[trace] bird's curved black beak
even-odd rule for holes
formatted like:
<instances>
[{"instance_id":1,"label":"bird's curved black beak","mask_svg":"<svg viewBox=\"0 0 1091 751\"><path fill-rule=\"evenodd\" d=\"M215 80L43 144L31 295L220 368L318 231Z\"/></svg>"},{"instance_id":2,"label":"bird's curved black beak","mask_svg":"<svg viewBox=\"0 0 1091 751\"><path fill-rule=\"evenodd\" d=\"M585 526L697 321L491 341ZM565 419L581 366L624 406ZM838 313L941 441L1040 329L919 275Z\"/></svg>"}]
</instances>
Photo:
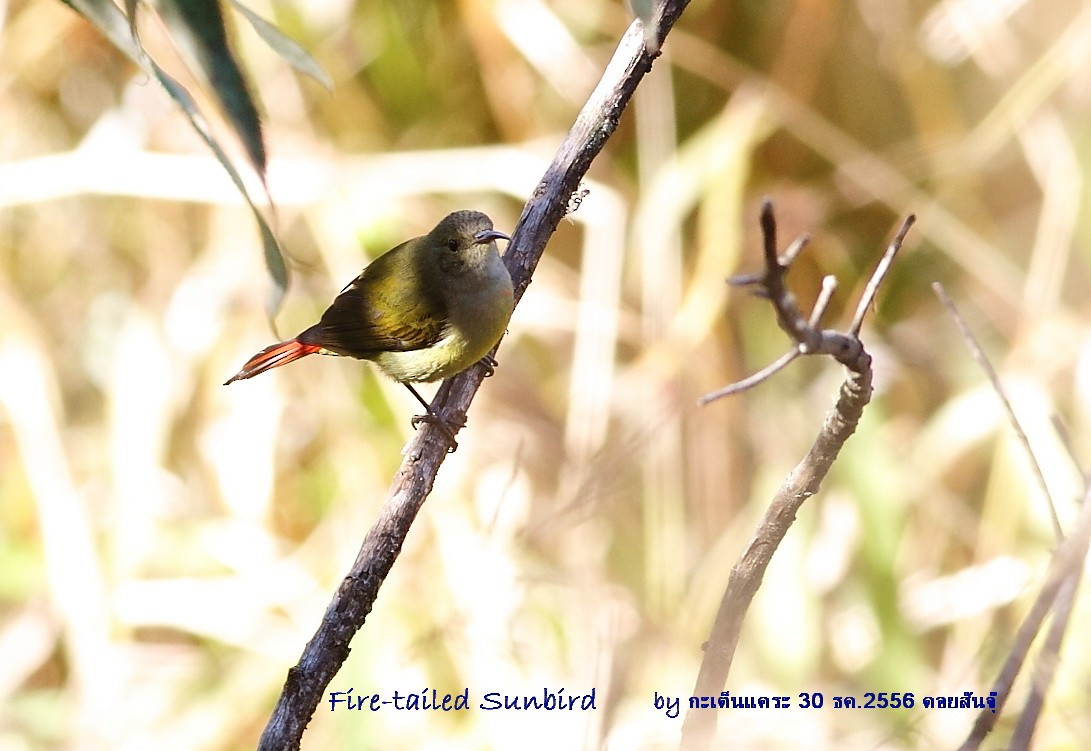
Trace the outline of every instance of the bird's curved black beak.
<instances>
[{"instance_id":1,"label":"bird's curved black beak","mask_svg":"<svg viewBox=\"0 0 1091 751\"><path fill-rule=\"evenodd\" d=\"M506 240L510 242L510 237L505 233L492 229L488 230L483 230L474 234L474 240L475 244L485 244L494 240L501 239Z\"/></svg>"}]
</instances>

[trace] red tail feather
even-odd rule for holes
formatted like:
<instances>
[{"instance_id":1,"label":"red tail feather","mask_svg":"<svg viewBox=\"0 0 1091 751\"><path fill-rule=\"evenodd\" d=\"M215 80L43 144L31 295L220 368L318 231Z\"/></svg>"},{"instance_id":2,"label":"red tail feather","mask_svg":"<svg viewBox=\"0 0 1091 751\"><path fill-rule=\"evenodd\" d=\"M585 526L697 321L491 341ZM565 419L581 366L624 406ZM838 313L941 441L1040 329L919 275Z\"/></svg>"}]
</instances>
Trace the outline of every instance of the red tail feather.
<instances>
[{"instance_id":1,"label":"red tail feather","mask_svg":"<svg viewBox=\"0 0 1091 751\"><path fill-rule=\"evenodd\" d=\"M240 380L248 379L270 369L284 365L303 357L321 351L321 346L301 343L297 338L272 345L262 350L247 361L240 371L227 381L224 385Z\"/></svg>"}]
</instances>

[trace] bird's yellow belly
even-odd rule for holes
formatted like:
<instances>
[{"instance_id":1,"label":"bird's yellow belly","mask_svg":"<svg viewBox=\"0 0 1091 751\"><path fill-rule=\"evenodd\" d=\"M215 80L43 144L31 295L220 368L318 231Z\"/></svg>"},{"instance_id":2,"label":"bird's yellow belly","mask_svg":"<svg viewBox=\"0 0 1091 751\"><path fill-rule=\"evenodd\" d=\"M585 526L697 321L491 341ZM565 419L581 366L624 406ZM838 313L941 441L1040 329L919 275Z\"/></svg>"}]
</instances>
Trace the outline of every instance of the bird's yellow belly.
<instances>
[{"instance_id":1,"label":"bird's yellow belly","mask_svg":"<svg viewBox=\"0 0 1091 751\"><path fill-rule=\"evenodd\" d=\"M459 331L452 331L431 347L410 351L394 351L381 353L373 360L385 374L399 382L430 382L445 379L467 369L488 354L503 332L503 324L497 329L495 337L482 340L486 343L475 347Z\"/></svg>"}]
</instances>

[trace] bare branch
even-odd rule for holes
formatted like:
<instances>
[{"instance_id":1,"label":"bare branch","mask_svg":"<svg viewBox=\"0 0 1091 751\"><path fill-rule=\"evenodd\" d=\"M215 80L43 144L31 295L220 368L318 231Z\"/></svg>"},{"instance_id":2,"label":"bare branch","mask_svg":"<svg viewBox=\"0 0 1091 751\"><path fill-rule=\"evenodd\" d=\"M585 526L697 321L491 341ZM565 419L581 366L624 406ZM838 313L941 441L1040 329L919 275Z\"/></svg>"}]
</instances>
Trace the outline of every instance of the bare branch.
<instances>
[{"instance_id":1,"label":"bare branch","mask_svg":"<svg viewBox=\"0 0 1091 751\"><path fill-rule=\"evenodd\" d=\"M935 293L947 308L971 352L974 359L985 373L1006 412L1008 419L1030 462L1050 512L1056 540L1061 540L1064 535L1054 503L1040 465L1031 447L1028 439L1012 407L997 373L972 332L959 313L953 301L947 294L939 281L932 284Z\"/></svg>"},{"instance_id":2,"label":"bare branch","mask_svg":"<svg viewBox=\"0 0 1091 751\"><path fill-rule=\"evenodd\" d=\"M790 527L804 501L816 493L846 440L852 435L871 394L871 370L867 367L863 373L850 372L842 385L837 405L826 414L823 425L809 452L791 473L774 497L747 548L733 568L715 619L693 692L693 696L717 696L724 688L747 611L774 553ZM709 748L716 731L716 710L690 710L684 719L681 748L689 750Z\"/></svg>"},{"instance_id":3,"label":"bare branch","mask_svg":"<svg viewBox=\"0 0 1091 751\"><path fill-rule=\"evenodd\" d=\"M698 401L701 406L721 398L744 391L761 383L784 368L797 357L802 354L797 346L765 368L743 380L728 385L721 389L702 396Z\"/></svg>"},{"instance_id":4,"label":"bare branch","mask_svg":"<svg viewBox=\"0 0 1091 751\"><path fill-rule=\"evenodd\" d=\"M909 230L916 221L915 215L910 214L904 221L901 227L891 242L868 282L861 298L849 332L853 335L858 336L867 312L871 307L880 286L895 257L899 251Z\"/></svg>"},{"instance_id":5,"label":"bare branch","mask_svg":"<svg viewBox=\"0 0 1091 751\"><path fill-rule=\"evenodd\" d=\"M771 202L763 202L761 220L765 266L764 274L733 278L732 283L752 287L758 296L768 299L776 311L778 323L796 342L796 347L762 372L703 397L702 404L760 383L800 354L828 354L848 368L836 406L826 414L823 425L809 452L791 473L773 499L748 546L732 570L709 638L692 696L715 697L723 690L748 608L761 583L769 563L805 500L815 494L847 439L852 435L872 392L871 359L855 333L845 334L819 328L819 323L837 285L833 277L825 277L820 295L809 319L803 317L785 283L788 266L807 242L801 237L779 258L776 249L776 225ZM709 749L715 735L717 715L715 710L690 708L684 720L681 747L687 751ZM906 219L875 273L864 296L871 299L913 220Z\"/></svg>"},{"instance_id":6,"label":"bare branch","mask_svg":"<svg viewBox=\"0 0 1091 751\"><path fill-rule=\"evenodd\" d=\"M364 540L356 560L331 601L323 619L296 666L289 670L285 685L259 743L259 751L297 751L306 726L328 686L348 656L350 640L362 626L375 601L379 589L400 552L408 529L431 489L448 444L448 438L434 425L425 423L404 450L404 460L393 480L387 499L375 523ZM570 207L570 203L590 165L616 127L621 114L658 53L650 54L645 50L645 34L639 22L632 23L602 77L522 213L505 258L514 283L517 302L529 284L546 243ZM451 425L464 424L466 412L485 374L484 367L475 367L443 383L433 402L433 411ZM666 0L657 11L659 45L650 45L657 50L689 0Z\"/></svg>"},{"instance_id":7,"label":"bare branch","mask_svg":"<svg viewBox=\"0 0 1091 751\"><path fill-rule=\"evenodd\" d=\"M876 268L866 287L850 333L820 328L821 319L836 287L836 279L827 276L823 281L823 287L809 318L803 316L792 293L787 289L786 278L788 268L808 242L808 236L804 235L792 242L783 254L778 254L776 247L776 223L771 200L764 199L760 219L763 235L763 254L765 266L763 272L735 276L729 279L730 285L748 288L756 296L770 301L776 310L778 324L796 343L796 347L756 374L707 394L698 400L701 406L720 398L752 388L776 373L800 354L830 356L857 373L871 365L858 336L859 326L884 277L915 219L913 214L906 218Z\"/></svg>"},{"instance_id":8,"label":"bare branch","mask_svg":"<svg viewBox=\"0 0 1091 751\"><path fill-rule=\"evenodd\" d=\"M810 241L810 236L805 234L794 240L779 258L779 264L785 267L791 266L791 264Z\"/></svg>"},{"instance_id":9,"label":"bare branch","mask_svg":"<svg viewBox=\"0 0 1091 751\"><path fill-rule=\"evenodd\" d=\"M828 275L823 278L821 291L808 321L808 325L814 328L819 327L821 320L830 301L837 287L837 281L835 276Z\"/></svg>"}]
</instances>

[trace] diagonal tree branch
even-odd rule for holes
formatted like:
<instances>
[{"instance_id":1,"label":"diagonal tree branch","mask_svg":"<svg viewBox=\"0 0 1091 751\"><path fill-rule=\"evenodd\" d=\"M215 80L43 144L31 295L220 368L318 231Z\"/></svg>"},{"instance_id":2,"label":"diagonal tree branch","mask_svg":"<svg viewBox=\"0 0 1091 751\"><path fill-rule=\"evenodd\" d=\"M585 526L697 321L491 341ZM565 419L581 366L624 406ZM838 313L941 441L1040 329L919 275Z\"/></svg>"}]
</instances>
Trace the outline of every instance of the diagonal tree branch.
<instances>
[{"instance_id":1,"label":"diagonal tree branch","mask_svg":"<svg viewBox=\"0 0 1091 751\"><path fill-rule=\"evenodd\" d=\"M325 690L347 658L351 641L372 609L380 587L397 558L413 520L430 491L448 447L448 437L432 425L426 424L405 447L403 463L394 477L387 500L362 545L355 562L335 594L314 636L305 648L297 665L290 669L281 695L260 740L259 751L297 751L304 731ZM514 283L517 302L526 289L547 242L566 213L571 199L591 164L617 126L621 114L658 53L647 52L644 29L638 20L630 26L598 84L560 147L552 163L525 206L505 258ZM451 425L463 425L467 410L486 373L479 365L442 384L433 403L435 411ZM657 49L690 0L666 0L657 7Z\"/></svg>"}]
</instances>

